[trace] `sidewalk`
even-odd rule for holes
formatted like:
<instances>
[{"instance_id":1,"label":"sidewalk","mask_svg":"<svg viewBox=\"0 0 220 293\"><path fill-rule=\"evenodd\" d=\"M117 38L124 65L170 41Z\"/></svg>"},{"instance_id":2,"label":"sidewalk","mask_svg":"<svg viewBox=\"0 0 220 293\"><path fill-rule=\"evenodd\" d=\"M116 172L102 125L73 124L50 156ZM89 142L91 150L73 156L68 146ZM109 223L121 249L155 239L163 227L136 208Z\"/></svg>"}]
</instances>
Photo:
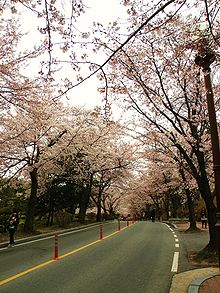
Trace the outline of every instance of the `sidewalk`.
<instances>
[{"instance_id":1,"label":"sidewalk","mask_svg":"<svg viewBox=\"0 0 220 293\"><path fill-rule=\"evenodd\" d=\"M21 238L15 238L15 242L18 243L22 243L32 241L38 239L39 239L47 237L51 237L55 235L56 234L64 234L72 231L84 229L88 227L97 226L101 224L98 222L94 222L96 223L87 224L70 228L57 230L52 232L47 232L40 234L30 236ZM3 248L7 247L9 242L7 241L0 241L0 249Z\"/></svg>"},{"instance_id":2,"label":"sidewalk","mask_svg":"<svg viewBox=\"0 0 220 293\"><path fill-rule=\"evenodd\" d=\"M219 293L220 291L220 275L219 268L217 267L209 267L205 268L195 269L185 272L179 273L173 276L171 287L169 293ZM189 225L187 223L185 224L176 224L177 228L179 231L183 231L187 229ZM201 228L199 222L197 227Z\"/></svg>"},{"instance_id":3,"label":"sidewalk","mask_svg":"<svg viewBox=\"0 0 220 293\"><path fill-rule=\"evenodd\" d=\"M215 274L219 272L219 268L204 268L202 269L196 269L174 275L169 293L219 293L220 291L220 285L219 280L220 276L215 276Z\"/></svg>"}]
</instances>

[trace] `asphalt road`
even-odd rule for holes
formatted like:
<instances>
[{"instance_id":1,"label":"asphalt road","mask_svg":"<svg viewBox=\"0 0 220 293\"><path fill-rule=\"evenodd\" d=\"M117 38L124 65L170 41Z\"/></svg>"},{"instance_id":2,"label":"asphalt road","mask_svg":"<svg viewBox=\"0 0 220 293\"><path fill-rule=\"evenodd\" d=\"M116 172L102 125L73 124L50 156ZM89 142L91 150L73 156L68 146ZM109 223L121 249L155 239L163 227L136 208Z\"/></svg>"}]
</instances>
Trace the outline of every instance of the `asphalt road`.
<instances>
[{"instance_id":1,"label":"asphalt road","mask_svg":"<svg viewBox=\"0 0 220 293\"><path fill-rule=\"evenodd\" d=\"M176 247L176 238L174 238L174 234L165 224L148 222L139 222L126 228L125 221L121 226L121 231L117 233L117 222L113 222L103 225L103 240L99 241L99 227L92 227L72 233L59 236L59 260L53 261L54 245L54 238L18 245L13 248L0 250L0 293L59 293L63 292L68 293L165 293L169 292L172 276L173 260L174 252L178 250Z\"/></svg>"}]
</instances>

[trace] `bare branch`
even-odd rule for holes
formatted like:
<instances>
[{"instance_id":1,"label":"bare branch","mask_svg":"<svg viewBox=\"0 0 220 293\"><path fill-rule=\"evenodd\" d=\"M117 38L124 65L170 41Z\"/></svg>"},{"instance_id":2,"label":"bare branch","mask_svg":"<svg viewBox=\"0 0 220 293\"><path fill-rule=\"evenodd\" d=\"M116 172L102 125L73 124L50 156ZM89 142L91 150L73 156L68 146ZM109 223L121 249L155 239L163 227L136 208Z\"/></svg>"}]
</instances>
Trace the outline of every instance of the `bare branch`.
<instances>
[{"instance_id":1,"label":"bare branch","mask_svg":"<svg viewBox=\"0 0 220 293\"><path fill-rule=\"evenodd\" d=\"M170 0L158 9L144 22L122 43L106 60L102 65L98 65L100 66L94 71L82 80L75 84L69 87L61 94L56 97L57 98L59 98L68 92L68 91L81 84L97 73L102 69L104 68L104 67L117 53L118 52L123 49L124 46L135 36L142 30L142 28L146 26L151 20L168 6L174 2L176 1L174 0Z\"/></svg>"}]
</instances>

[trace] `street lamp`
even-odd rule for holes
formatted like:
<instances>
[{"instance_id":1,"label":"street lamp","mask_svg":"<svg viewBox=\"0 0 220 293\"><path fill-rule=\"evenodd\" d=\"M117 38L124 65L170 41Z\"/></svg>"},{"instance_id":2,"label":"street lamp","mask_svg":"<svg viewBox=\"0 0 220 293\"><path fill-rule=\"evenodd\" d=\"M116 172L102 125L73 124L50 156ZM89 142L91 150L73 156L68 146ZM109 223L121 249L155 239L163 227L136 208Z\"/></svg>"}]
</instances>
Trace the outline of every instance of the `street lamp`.
<instances>
[{"instance_id":1,"label":"street lamp","mask_svg":"<svg viewBox=\"0 0 220 293\"><path fill-rule=\"evenodd\" d=\"M210 127L211 141L212 147L213 163L214 175L215 185L215 189L217 205L217 215L216 213L217 220L216 224L217 242L218 248L219 270L220 268L220 153L219 144L218 129L214 101L212 86L210 74L211 71L210 66L215 60L215 53L210 50L207 38L200 39L198 54L195 59L195 63L203 69L206 94L208 112Z\"/></svg>"}]
</instances>

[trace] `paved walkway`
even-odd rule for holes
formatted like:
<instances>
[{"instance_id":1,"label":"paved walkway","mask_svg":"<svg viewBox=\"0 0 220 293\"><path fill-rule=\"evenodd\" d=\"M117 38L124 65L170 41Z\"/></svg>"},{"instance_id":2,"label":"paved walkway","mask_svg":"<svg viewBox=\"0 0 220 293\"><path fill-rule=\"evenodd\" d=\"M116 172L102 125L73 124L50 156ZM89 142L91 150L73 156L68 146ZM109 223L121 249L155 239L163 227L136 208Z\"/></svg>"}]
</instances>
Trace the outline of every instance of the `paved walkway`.
<instances>
[{"instance_id":1,"label":"paved walkway","mask_svg":"<svg viewBox=\"0 0 220 293\"><path fill-rule=\"evenodd\" d=\"M219 293L220 291L220 275L216 275L218 276L215 276L206 280L202 283L200 284L199 289L199 293Z\"/></svg>"},{"instance_id":2,"label":"paved walkway","mask_svg":"<svg viewBox=\"0 0 220 293\"><path fill-rule=\"evenodd\" d=\"M220 272L218 267L207 267L209 268L196 269L176 274L173 278L170 290L170 293L220 293ZM187 223L185 224L177 224L177 229L181 231L182 231L186 230L189 226ZM201 229L200 223L198 223L197 227Z\"/></svg>"},{"instance_id":3,"label":"paved walkway","mask_svg":"<svg viewBox=\"0 0 220 293\"><path fill-rule=\"evenodd\" d=\"M169 293L202 293L198 291L200 288L201 284L200 280L205 278L206 280L206 276L209 276L218 272L218 268L204 268L200 269L196 269L180 273L174 275ZM212 291L208 291L205 293L213 293ZM219 293L220 291L216 291Z\"/></svg>"}]
</instances>

